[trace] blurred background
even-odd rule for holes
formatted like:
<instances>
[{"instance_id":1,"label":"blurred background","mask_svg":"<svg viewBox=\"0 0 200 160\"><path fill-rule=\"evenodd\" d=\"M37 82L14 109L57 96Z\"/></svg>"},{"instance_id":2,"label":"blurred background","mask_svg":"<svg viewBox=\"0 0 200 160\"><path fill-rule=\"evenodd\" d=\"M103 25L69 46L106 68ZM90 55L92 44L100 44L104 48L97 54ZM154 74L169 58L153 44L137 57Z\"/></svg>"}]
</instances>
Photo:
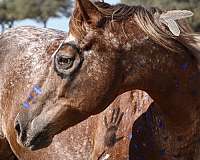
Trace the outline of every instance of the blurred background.
<instances>
[{"instance_id":1,"label":"blurred background","mask_svg":"<svg viewBox=\"0 0 200 160\"><path fill-rule=\"evenodd\" d=\"M9 28L18 26L27 25L52 28L61 30L66 31L68 30L68 23L69 17L74 5L74 0L0 0L0 31L3 31ZM194 11L194 16L189 20L192 26L195 31L200 31L200 0L105 0L105 2L112 4L120 3L120 2L128 4L136 5L153 6L159 7L166 10L173 9L188 9Z\"/></svg>"}]
</instances>

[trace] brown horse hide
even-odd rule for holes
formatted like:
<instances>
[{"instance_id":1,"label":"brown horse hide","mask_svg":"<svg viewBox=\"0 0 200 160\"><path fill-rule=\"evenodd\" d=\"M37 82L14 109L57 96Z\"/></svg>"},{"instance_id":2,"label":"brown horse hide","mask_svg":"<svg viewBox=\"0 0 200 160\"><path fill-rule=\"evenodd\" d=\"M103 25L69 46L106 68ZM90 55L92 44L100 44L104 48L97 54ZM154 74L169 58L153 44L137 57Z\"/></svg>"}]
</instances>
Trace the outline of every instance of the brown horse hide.
<instances>
[{"instance_id":1,"label":"brown horse hide","mask_svg":"<svg viewBox=\"0 0 200 160\"><path fill-rule=\"evenodd\" d=\"M10 148L10 147L6 139L1 139L0 137L0 160L17 160L17 158L14 154Z\"/></svg>"},{"instance_id":2,"label":"brown horse hide","mask_svg":"<svg viewBox=\"0 0 200 160\"><path fill-rule=\"evenodd\" d=\"M132 130L133 123L140 115L146 111L148 107L152 100L145 92L139 91L130 91L116 98L114 102L103 112L97 115L91 117L77 125L55 136L51 145L47 148L40 150L42 151L29 152L23 149L17 150L15 152L18 156L20 160L22 159L27 160L87 160L89 159L94 160L103 159L107 155L109 155L109 160L127 160L130 153L134 151L134 144L132 144L132 148L129 144L132 138ZM120 107L122 113L124 111L124 115L118 129L116 133L117 137L123 137L111 147L106 147L104 143L105 140L106 128L103 120L106 115L108 118L108 123L109 123L113 109ZM0 160L17 160L17 159L12 152L6 140L0 140ZM137 130L133 135L134 134L138 134ZM129 152L129 147L131 149Z\"/></svg>"},{"instance_id":3,"label":"brown horse hide","mask_svg":"<svg viewBox=\"0 0 200 160\"><path fill-rule=\"evenodd\" d=\"M193 16L191 11L162 11L155 7L147 8L140 6L129 6L124 4L112 5L102 2L93 3L88 0L76 0L75 8L70 21L68 34L56 30L31 27L19 27L8 30L0 35L0 108L1 112L0 127L0 134L6 137L15 155L21 160L102 160L122 160L126 159L135 160L200 160L200 91L200 76L199 35L188 31L183 24L176 20ZM146 92L149 96L142 92L129 92L134 90L141 90ZM122 98L117 98L120 94L124 94ZM150 96L154 102L150 104ZM113 102L112 107L106 108Z\"/></svg>"}]
</instances>

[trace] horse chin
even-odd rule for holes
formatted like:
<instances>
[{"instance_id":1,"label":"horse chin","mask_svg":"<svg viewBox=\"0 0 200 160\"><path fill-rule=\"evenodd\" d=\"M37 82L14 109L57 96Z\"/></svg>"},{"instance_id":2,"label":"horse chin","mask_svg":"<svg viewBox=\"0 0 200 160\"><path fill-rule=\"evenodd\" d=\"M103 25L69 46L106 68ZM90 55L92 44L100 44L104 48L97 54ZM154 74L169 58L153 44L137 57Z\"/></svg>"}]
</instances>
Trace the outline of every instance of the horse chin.
<instances>
[{"instance_id":1,"label":"horse chin","mask_svg":"<svg viewBox=\"0 0 200 160\"><path fill-rule=\"evenodd\" d=\"M43 133L41 133L37 135L29 139L30 138L25 139L27 140L22 142L18 139L17 140L18 144L22 146L23 148L27 148L29 150L34 151L42 149L47 147L52 143L53 137L54 136L45 136L45 134Z\"/></svg>"},{"instance_id":2,"label":"horse chin","mask_svg":"<svg viewBox=\"0 0 200 160\"><path fill-rule=\"evenodd\" d=\"M48 147L52 142L53 138L40 136L41 137L35 137L28 143L26 142L25 144L21 144L24 145L22 146L32 151L34 151L42 149Z\"/></svg>"},{"instance_id":3,"label":"horse chin","mask_svg":"<svg viewBox=\"0 0 200 160\"><path fill-rule=\"evenodd\" d=\"M28 117L29 114L26 112L20 112L16 117L15 123L14 126L16 131L16 135L18 144L24 148L31 150L37 150L48 147L52 142L54 136L74 125L82 121L88 117L88 113L83 113L77 109L73 109L74 107L66 105L66 100L62 100L55 104L55 107L43 106L43 108L54 108L52 109L45 109L48 111L43 111L38 115L34 117Z\"/></svg>"},{"instance_id":4,"label":"horse chin","mask_svg":"<svg viewBox=\"0 0 200 160\"><path fill-rule=\"evenodd\" d=\"M52 139L49 138L45 140L44 139L42 140L38 143L39 142L34 143L34 141L28 148L29 150L34 151L42 149L47 147L52 143Z\"/></svg>"}]
</instances>

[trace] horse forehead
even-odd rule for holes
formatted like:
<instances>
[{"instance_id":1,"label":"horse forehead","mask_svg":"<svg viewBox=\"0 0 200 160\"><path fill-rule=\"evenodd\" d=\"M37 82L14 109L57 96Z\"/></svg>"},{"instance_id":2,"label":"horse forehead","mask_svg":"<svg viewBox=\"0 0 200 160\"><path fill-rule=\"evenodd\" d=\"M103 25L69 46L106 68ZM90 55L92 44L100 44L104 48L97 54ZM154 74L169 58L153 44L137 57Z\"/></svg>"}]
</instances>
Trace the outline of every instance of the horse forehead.
<instances>
[{"instance_id":1,"label":"horse forehead","mask_svg":"<svg viewBox=\"0 0 200 160\"><path fill-rule=\"evenodd\" d=\"M149 40L149 36L145 34L140 30L136 28L132 28L127 30L126 33L122 31L116 32L114 33L109 30L108 30L104 32L104 36L105 40L109 42L110 44L116 48L119 48L120 46L124 49L128 51L131 49L131 46L138 46L146 43L147 40Z\"/></svg>"}]
</instances>

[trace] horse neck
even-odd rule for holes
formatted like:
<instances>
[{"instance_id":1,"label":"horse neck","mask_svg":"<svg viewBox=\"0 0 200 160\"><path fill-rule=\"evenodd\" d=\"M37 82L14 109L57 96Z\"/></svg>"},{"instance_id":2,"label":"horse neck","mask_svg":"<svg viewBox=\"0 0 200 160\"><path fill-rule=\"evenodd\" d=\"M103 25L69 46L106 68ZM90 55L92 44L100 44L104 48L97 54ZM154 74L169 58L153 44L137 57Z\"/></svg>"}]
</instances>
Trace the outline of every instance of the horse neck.
<instances>
[{"instance_id":1,"label":"horse neck","mask_svg":"<svg viewBox=\"0 0 200 160\"><path fill-rule=\"evenodd\" d=\"M148 40L143 46L136 48L135 46L130 52L125 52L123 61L124 67L124 75L123 90L141 89L147 92L154 100L160 108L160 110L164 116L167 124L172 131L176 128L176 133L191 132L187 130L190 129L199 121L198 115L200 111L200 97L200 91L197 89L200 88L200 75L196 64L196 60L192 58L186 50L179 53L175 53L168 50Z\"/></svg>"}]
</instances>

